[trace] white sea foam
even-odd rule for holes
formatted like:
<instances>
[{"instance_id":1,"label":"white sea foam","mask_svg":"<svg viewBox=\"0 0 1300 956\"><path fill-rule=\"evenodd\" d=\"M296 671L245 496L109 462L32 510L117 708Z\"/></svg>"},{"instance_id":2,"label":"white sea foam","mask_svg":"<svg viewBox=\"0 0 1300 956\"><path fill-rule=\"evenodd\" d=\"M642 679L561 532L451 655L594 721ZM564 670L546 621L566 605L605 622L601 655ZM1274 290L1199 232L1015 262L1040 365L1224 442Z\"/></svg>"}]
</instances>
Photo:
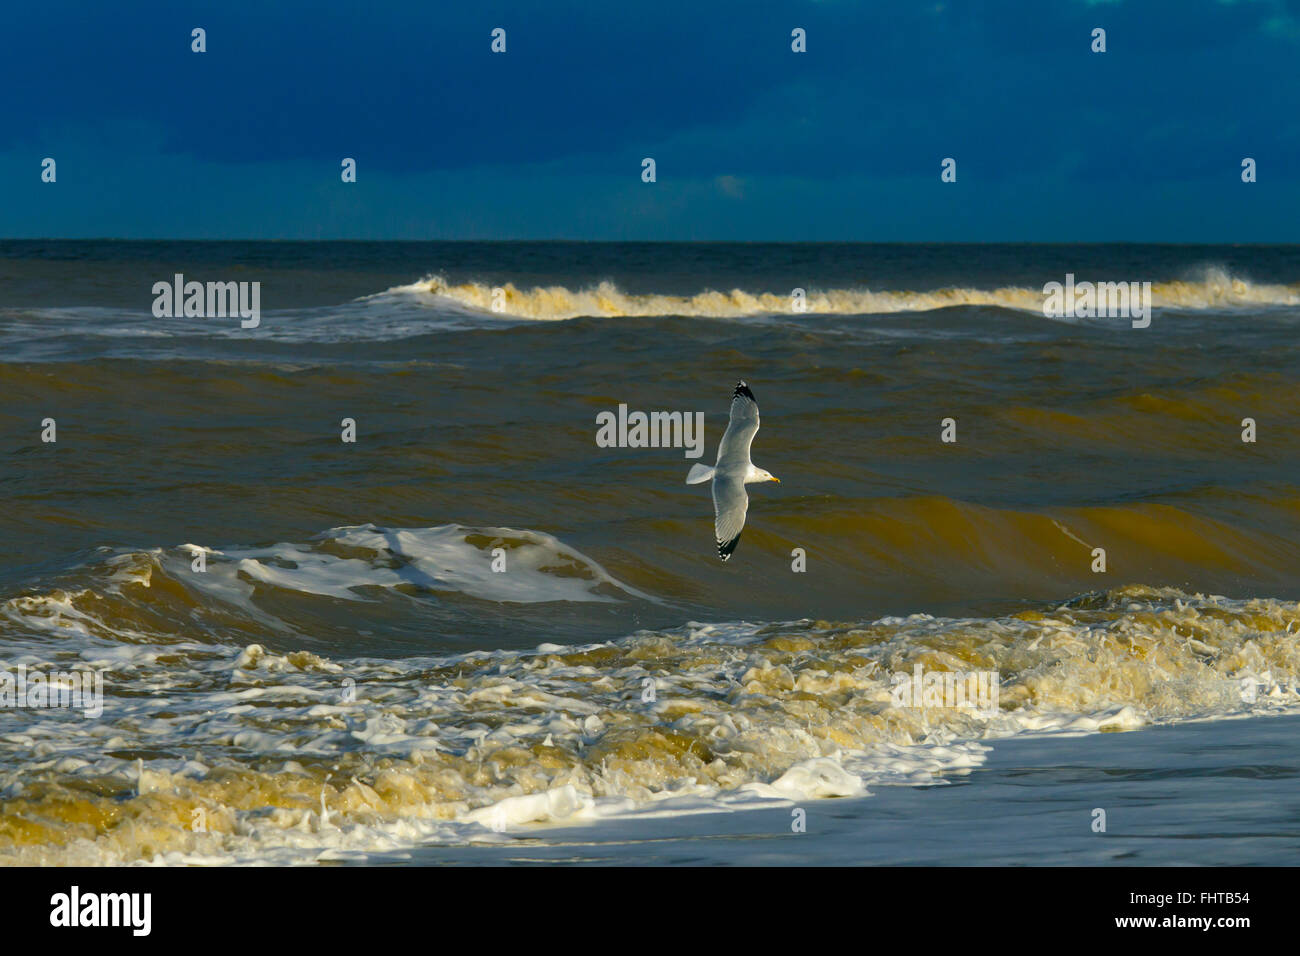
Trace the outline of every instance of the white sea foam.
<instances>
[{"instance_id":1,"label":"white sea foam","mask_svg":"<svg viewBox=\"0 0 1300 956\"><path fill-rule=\"evenodd\" d=\"M1300 711L1300 605L1264 599L1239 601L1135 587L997 619L887 618L866 623L696 624L577 647L545 644L532 651L489 651L395 660L334 659L305 651L276 652L261 644L212 645L149 632L149 618L109 627L102 596L69 593L11 599L2 606L4 627L31 635L21 657L30 664L48 664L73 651L87 664L107 668L104 712L98 720L58 714L35 721L0 710L1 860L12 862L301 862L387 852L428 842L496 841L539 824L775 807L828 797L867 797L881 786L932 786L977 769L1000 738L1121 731L1186 719L1217 719ZM898 707L891 700L891 674L989 668L1001 675L1000 711L989 718L960 708ZM461 531L402 537L365 525L329 533L330 549L357 549L362 587L398 586L380 573L393 555L432 557L465 537ZM339 597L350 591L346 576L305 561L305 579L250 576L251 583ZM138 564L118 560L112 572L124 598L150 590ZM229 562L296 562L311 547L226 553ZM573 553L542 535L512 533L552 555ZM579 562L586 588L608 583Z\"/></svg>"},{"instance_id":2,"label":"white sea foam","mask_svg":"<svg viewBox=\"0 0 1300 956\"><path fill-rule=\"evenodd\" d=\"M1042 315L1045 297L1040 287L1008 287L992 288L952 287L921 291L857 288L807 289L801 312L792 309L791 291L765 292L734 289L727 291L706 290L694 294L630 293L607 281L581 288L555 286L520 288L509 282L495 286L478 282L451 283L443 276L433 275L361 300L408 300L451 307L493 317L532 320L562 320L580 317L676 316L727 318L781 314L797 321L800 315L868 315L923 311L959 306L999 307ZM1300 286L1251 282L1218 268L1207 268L1196 278L1152 282L1153 304L1158 309L1195 310L1300 306Z\"/></svg>"}]
</instances>

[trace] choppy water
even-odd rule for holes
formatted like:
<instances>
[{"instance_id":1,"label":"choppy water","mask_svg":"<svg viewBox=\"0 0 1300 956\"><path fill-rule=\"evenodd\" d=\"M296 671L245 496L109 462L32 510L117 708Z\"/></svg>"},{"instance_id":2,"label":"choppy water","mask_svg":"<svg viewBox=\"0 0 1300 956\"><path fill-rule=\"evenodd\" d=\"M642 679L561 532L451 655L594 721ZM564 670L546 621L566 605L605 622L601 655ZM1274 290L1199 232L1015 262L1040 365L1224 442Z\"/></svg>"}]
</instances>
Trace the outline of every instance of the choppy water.
<instances>
[{"instance_id":1,"label":"choppy water","mask_svg":"<svg viewBox=\"0 0 1300 956\"><path fill-rule=\"evenodd\" d=\"M0 708L0 860L37 862L296 860L498 836L540 820L578 821L663 807L754 806L960 777L1010 734L1132 729L1152 722L1284 711L1297 703L1300 539L1296 334L1300 313L1300 247L713 245L537 243L220 243L0 242L0 661L34 670L104 669L104 713ZM763 410L753 458L783 481L754 487L743 540L729 564L716 561L708 486L686 486L682 449L597 447L595 415L619 408L704 413L711 462L736 378L748 380ZM1041 286L1069 274L1092 281L1151 281L1156 314L1146 330L1119 319L1045 319ZM261 282L261 325L250 330L231 318L154 318L152 286L180 272L189 280ZM896 706L890 675L924 669L998 671L998 716ZM789 311L792 288L807 290L807 312ZM340 442L341 419L355 419L358 441ZM947 417L957 420L957 443L939 441ZM1242 443L1242 419L1255 419L1258 441ZM45 418L57 421L57 443L40 440Z\"/></svg>"}]
</instances>

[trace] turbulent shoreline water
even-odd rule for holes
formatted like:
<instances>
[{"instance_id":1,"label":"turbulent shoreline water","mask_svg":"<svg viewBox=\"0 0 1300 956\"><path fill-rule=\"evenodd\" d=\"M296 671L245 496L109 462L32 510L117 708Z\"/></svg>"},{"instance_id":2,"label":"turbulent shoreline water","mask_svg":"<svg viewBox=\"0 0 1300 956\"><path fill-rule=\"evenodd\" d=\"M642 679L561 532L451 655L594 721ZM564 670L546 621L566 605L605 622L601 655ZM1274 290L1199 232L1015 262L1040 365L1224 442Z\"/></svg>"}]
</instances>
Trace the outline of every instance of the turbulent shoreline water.
<instances>
[{"instance_id":1,"label":"turbulent shoreline water","mask_svg":"<svg viewBox=\"0 0 1300 956\"><path fill-rule=\"evenodd\" d=\"M988 741L1030 732L1125 729L1153 722L1289 710L1297 701L1300 540L1296 328L1300 313L1298 247L695 245L540 243L76 243L0 242L0 489L0 660L9 668L105 670L103 715L0 708L0 862L299 861L436 840L472 839L533 820L588 819L646 807L739 806L866 792L872 784L930 782L977 767ZM731 563L716 562L708 486L686 487L683 449L598 447L595 415L619 407L705 413L705 460L712 461L736 378L751 384L764 414L753 457L783 483L753 487L746 531ZM899 708L889 699L890 675L919 663L931 670L996 669L1002 686L998 717ZM1041 287L1070 273L1090 281L1151 281L1156 314L1147 330L1116 319L1055 320L1043 317ZM155 319L151 287L179 272L196 281L260 281L263 316L256 330L228 318ZM789 311L792 288L807 289L807 312ZM357 442L340 442L343 418L356 421ZM44 419L57 421L57 443L41 441ZM939 441L946 418L956 420L956 443Z\"/></svg>"}]
</instances>

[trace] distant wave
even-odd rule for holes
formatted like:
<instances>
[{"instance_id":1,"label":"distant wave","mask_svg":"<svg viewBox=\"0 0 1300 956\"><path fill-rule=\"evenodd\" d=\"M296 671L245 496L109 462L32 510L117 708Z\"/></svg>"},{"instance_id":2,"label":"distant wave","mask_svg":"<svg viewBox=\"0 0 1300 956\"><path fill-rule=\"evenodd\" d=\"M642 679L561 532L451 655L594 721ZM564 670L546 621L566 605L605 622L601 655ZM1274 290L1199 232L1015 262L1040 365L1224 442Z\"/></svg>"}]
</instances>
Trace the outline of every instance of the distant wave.
<instances>
[{"instance_id":1,"label":"distant wave","mask_svg":"<svg viewBox=\"0 0 1300 956\"><path fill-rule=\"evenodd\" d=\"M773 293L741 290L701 292L693 295L636 294L623 291L610 281L574 290L562 285L522 289L509 282L499 286L474 282L452 285L443 276L433 275L414 283L392 288L379 295L426 298L465 309L517 319L560 320L582 317L687 316L723 318L770 314L792 314L790 292ZM945 288L929 291L846 289L806 289L806 314L832 314L849 315L925 311L956 306L998 307L1040 313L1045 298L1040 287L1004 287L995 289ZM1152 281L1152 299L1155 308L1193 310L1300 305L1300 285L1257 284L1216 269L1208 269L1197 279ZM1139 281L1141 276L1079 275L1077 281ZM1064 277L1048 277L1060 282Z\"/></svg>"}]
</instances>

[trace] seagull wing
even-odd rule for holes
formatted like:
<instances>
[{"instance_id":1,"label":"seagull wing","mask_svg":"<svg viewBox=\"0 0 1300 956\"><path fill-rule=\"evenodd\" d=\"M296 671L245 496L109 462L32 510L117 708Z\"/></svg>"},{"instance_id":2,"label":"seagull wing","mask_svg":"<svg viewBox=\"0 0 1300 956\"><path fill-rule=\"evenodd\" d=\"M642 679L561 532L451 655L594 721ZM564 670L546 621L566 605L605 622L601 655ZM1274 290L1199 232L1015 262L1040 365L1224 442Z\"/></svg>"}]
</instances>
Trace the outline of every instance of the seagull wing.
<instances>
[{"instance_id":1,"label":"seagull wing","mask_svg":"<svg viewBox=\"0 0 1300 956\"><path fill-rule=\"evenodd\" d=\"M747 384L742 380L736 385L730 410L730 420L719 446L717 465L718 471L727 471L737 467L743 491L743 478L750 465L750 447L760 424L758 405Z\"/></svg>"},{"instance_id":2,"label":"seagull wing","mask_svg":"<svg viewBox=\"0 0 1300 956\"><path fill-rule=\"evenodd\" d=\"M725 562L736 548L745 522L748 504L748 496L743 483L743 472L728 472L715 475L712 484L712 491L715 507L715 536L719 557Z\"/></svg>"},{"instance_id":3,"label":"seagull wing","mask_svg":"<svg viewBox=\"0 0 1300 956\"><path fill-rule=\"evenodd\" d=\"M733 393L729 423L720 444L712 485L712 490L715 506L715 536L720 558L725 562L736 548L747 514L748 496L743 485L750 466L750 446L759 426L759 412L754 396L744 381L739 381Z\"/></svg>"}]
</instances>

